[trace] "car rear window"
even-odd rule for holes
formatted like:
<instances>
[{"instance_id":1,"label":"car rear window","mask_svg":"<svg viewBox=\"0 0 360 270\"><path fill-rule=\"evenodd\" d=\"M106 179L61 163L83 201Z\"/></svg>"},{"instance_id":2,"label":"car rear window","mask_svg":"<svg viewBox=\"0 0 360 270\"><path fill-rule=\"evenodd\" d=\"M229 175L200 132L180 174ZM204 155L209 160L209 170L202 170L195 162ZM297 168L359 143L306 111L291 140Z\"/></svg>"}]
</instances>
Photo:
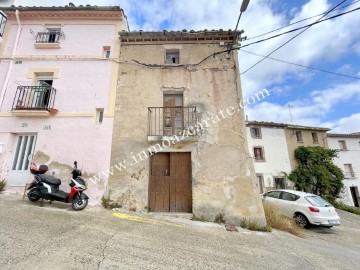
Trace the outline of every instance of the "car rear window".
<instances>
[{"instance_id":1,"label":"car rear window","mask_svg":"<svg viewBox=\"0 0 360 270\"><path fill-rule=\"evenodd\" d=\"M305 198L308 202L314 206L323 207L330 206L330 203L329 203L325 200L318 196L305 196Z\"/></svg>"}]
</instances>

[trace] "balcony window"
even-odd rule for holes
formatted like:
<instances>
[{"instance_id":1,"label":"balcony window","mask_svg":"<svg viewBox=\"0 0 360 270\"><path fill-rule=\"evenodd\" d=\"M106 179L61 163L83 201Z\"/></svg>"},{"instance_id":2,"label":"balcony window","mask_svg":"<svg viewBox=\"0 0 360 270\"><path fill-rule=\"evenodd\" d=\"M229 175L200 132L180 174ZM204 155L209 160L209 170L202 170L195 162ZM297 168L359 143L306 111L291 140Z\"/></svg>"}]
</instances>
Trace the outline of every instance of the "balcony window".
<instances>
[{"instance_id":1,"label":"balcony window","mask_svg":"<svg viewBox=\"0 0 360 270\"><path fill-rule=\"evenodd\" d=\"M54 108L54 104L56 92L56 89L49 84L43 81L40 81L38 86L18 86L15 95L12 108L12 112L15 113L20 114L20 112L35 112L42 113L40 112L50 113L54 113L58 111Z\"/></svg>"},{"instance_id":2,"label":"balcony window","mask_svg":"<svg viewBox=\"0 0 360 270\"><path fill-rule=\"evenodd\" d=\"M38 48L60 48L60 43L59 41L61 36L65 36L64 35L61 29L61 28L47 28L46 31L40 32L37 33L36 38L35 47Z\"/></svg>"},{"instance_id":3,"label":"balcony window","mask_svg":"<svg viewBox=\"0 0 360 270\"><path fill-rule=\"evenodd\" d=\"M355 172L353 170L352 164L344 164L344 174L345 178L355 178Z\"/></svg>"},{"instance_id":4,"label":"balcony window","mask_svg":"<svg viewBox=\"0 0 360 270\"><path fill-rule=\"evenodd\" d=\"M148 107L148 136L171 136L176 135L181 136L184 134L188 136L196 136L196 132L195 128L197 121L196 107L170 106L164 107Z\"/></svg>"}]
</instances>

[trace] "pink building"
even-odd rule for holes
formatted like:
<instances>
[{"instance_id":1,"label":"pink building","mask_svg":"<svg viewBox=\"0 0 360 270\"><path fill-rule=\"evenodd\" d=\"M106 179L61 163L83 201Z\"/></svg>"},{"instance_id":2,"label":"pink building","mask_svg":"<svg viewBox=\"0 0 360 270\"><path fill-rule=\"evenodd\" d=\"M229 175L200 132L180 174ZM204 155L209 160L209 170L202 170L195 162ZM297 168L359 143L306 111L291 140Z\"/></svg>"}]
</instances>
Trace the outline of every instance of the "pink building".
<instances>
[{"instance_id":1,"label":"pink building","mask_svg":"<svg viewBox=\"0 0 360 270\"><path fill-rule=\"evenodd\" d=\"M76 159L85 179L109 167L118 72L119 64L120 43L117 32L128 29L126 18L121 7L66 6L64 7L15 7L1 8L8 18L0 47L1 62L0 67L0 180L7 180L7 192L23 191L25 184L31 180L28 157L32 157L35 162L49 165L49 172L62 179L62 188L67 190L73 163ZM107 187L107 178L102 182L95 184L89 181L87 193L90 198L89 204L99 203Z\"/></svg>"}]
</instances>

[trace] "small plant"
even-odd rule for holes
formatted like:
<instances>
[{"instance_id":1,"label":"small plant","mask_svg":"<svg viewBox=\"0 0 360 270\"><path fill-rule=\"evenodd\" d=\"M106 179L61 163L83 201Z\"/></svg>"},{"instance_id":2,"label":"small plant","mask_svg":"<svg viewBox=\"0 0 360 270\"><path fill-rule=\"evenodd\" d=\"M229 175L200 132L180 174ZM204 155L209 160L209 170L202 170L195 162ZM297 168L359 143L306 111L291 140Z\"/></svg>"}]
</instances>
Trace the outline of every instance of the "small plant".
<instances>
[{"instance_id":1,"label":"small plant","mask_svg":"<svg viewBox=\"0 0 360 270\"><path fill-rule=\"evenodd\" d=\"M223 213L219 213L218 216L217 214L214 220L215 223L220 223L218 224L225 223L224 216L224 214Z\"/></svg>"},{"instance_id":2,"label":"small plant","mask_svg":"<svg viewBox=\"0 0 360 270\"><path fill-rule=\"evenodd\" d=\"M272 230L273 229L269 226L263 226L258 223L254 221L248 220L245 218L240 220L240 227L242 227L242 228L254 231L267 232L271 232Z\"/></svg>"},{"instance_id":3,"label":"small plant","mask_svg":"<svg viewBox=\"0 0 360 270\"><path fill-rule=\"evenodd\" d=\"M109 208L110 204L110 198L105 196L103 196L102 199L102 206L107 209Z\"/></svg>"},{"instance_id":4,"label":"small plant","mask_svg":"<svg viewBox=\"0 0 360 270\"><path fill-rule=\"evenodd\" d=\"M110 197L104 196L102 198L102 206L107 209L121 208L123 206L121 205L120 205L116 202L110 200L112 199L108 198Z\"/></svg>"},{"instance_id":5,"label":"small plant","mask_svg":"<svg viewBox=\"0 0 360 270\"><path fill-rule=\"evenodd\" d=\"M1 180L3 181L0 181L0 193L5 190L5 189L7 182L5 180Z\"/></svg>"},{"instance_id":6,"label":"small plant","mask_svg":"<svg viewBox=\"0 0 360 270\"><path fill-rule=\"evenodd\" d=\"M194 213L191 219L191 220L196 221L204 222L208 222L208 220L204 215L196 216Z\"/></svg>"},{"instance_id":7,"label":"small plant","mask_svg":"<svg viewBox=\"0 0 360 270\"><path fill-rule=\"evenodd\" d=\"M360 215L360 209L358 208L352 207L345 204L341 202L334 202L332 203L335 208L345 211L358 215Z\"/></svg>"}]
</instances>

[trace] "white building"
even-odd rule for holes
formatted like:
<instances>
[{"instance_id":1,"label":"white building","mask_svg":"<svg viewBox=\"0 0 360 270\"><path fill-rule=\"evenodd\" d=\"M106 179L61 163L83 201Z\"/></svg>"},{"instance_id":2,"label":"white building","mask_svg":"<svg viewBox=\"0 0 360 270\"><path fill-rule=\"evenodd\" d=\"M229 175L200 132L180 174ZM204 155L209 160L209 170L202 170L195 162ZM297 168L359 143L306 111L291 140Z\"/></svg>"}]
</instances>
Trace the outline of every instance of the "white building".
<instances>
[{"instance_id":1,"label":"white building","mask_svg":"<svg viewBox=\"0 0 360 270\"><path fill-rule=\"evenodd\" d=\"M249 151L252 159L254 160L254 164L258 187L260 193L273 189L288 188L293 184L287 180L286 175L291 172L291 168L285 130L286 124L282 124L265 122L248 121L246 125L247 129L247 135Z\"/></svg>"},{"instance_id":2,"label":"white building","mask_svg":"<svg viewBox=\"0 0 360 270\"><path fill-rule=\"evenodd\" d=\"M329 148L339 150L338 157L334 159L334 163L344 171L345 178L344 183L345 186L344 191L341 195L341 200L348 205L353 206L359 207L360 201L360 179L359 175L360 169L360 133L355 133L353 134L328 134L328 142Z\"/></svg>"}]
</instances>

